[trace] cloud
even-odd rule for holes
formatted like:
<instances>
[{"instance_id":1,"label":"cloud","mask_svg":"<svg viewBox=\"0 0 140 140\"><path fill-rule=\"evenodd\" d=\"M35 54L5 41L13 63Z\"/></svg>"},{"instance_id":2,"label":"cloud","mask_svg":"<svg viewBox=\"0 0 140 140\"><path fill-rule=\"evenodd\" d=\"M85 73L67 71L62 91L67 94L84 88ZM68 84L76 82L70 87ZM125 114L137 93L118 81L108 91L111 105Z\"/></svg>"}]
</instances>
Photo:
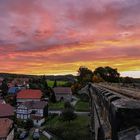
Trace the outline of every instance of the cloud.
<instances>
[{"instance_id":1,"label":"cloud","mask_svg":"<svg viewBox=\"0 0 140 140\"><path fill-rule=\"evenodd\" d=\"M110 62L111 59L117 60L122 57L120 64L129 58L139 60L139 52L140 22L140 0L133 0L85 0L38 0L0 0L0 30L1 28L0 37L0 58L2 67L0 71L8 71L17 72L19 71L29 73L33 73L35 66L39 71L39 73L43 72L40 68L44 69L43 64L52 64L50 68L45 67L47 71L51 72L51 68L58 67L58 72L64 71L55 64L63 65L64 63L66 71L72 67L72 71L83 62L87 63L93 61L98 61L98 63L104 60ZM22 69L17 69L20 62L22 65ZM131 66L131 70L135 69L135 64ZM128 64L125 61L126 68Z\"/></svg>"}]
</instances>

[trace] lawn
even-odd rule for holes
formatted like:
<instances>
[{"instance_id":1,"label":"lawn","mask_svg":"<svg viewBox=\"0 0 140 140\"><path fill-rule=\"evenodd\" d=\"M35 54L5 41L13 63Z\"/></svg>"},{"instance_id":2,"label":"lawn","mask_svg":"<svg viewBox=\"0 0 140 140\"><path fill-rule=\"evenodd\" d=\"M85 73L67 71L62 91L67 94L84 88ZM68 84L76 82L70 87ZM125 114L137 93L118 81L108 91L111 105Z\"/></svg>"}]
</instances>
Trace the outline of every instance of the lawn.
<instances>
[{"instance_id":1,"label":"lawn","mask_svg":"<svg viewBox=\"0 0 140 140\"><path fill-rule=\"evenodd\" d=\"M75 110L78 111L89 111L89 102L87 102L79 100L76 104L75 106Z\"/></svg>"},{"instance_id":2,"label":"lawn","mask_svg":"<svg viewBox=\"0 0 140 140\"><path fill-rule=\"evenodd\" d=\"M57 86L62 86L66 84L66 81L57 81ZM48 86L53 87L54 83L54 81L48 80L47 79Z\"/></svg>"},{"instance_id":3,"label":"lawn","mask_svg":"<svg viewBox=\"0 0 140 140\"><path fill-rule=\"evenodd\" d=\"M89 121L89 117L87 116L77 116L77 118L69 123L70 122L63 122L58 116L54 116L56 117L48 118L48 121L46 123L46 129L53 133L54 134L55 134L61 138L65 140L89 140L90 138L89 125L88 127Z\"/></svg>"},{"instance_id":4,"label":"lawn","mask_svg":"<svg viewBox=\"0 0 140 140\"><path fill-rule=\"evenodd\" d=\"M49 109L52 110L62 110L64 107L64 102L60 102L52 103L50 101L49 105Z\"/></svg>"}]
</instances>

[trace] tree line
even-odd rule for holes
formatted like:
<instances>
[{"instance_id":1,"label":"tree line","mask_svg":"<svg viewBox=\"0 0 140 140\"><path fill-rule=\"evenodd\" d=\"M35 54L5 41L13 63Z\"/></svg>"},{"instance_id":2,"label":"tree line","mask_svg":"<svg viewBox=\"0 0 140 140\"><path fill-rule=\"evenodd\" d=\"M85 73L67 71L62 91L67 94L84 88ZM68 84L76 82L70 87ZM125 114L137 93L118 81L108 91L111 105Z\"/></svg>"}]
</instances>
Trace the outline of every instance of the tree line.
<instances>
[{"instance_id":1,"label":"tree line","mask_svg":"<svg viewBox=\"0 0 140 140\"><path fill-rule=\"evenodd\" d=\"M104 67L99 67L97 68L93 71L86 67L80 67L78 71L78 76L77 78L79 83L84 84L86 84L88 82L104 82L102 81L111 82L119 82L120 78L120 74L117 70L116 68L112 68L108 66Z\"/></svg>"}]
</instances>

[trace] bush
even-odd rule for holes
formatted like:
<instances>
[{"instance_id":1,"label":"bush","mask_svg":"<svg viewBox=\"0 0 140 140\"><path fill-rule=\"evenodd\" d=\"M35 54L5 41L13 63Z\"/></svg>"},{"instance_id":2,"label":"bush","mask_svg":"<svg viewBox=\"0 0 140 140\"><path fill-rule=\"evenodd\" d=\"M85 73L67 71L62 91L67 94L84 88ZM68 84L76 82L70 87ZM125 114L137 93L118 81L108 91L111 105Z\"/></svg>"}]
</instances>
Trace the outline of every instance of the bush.
<instances>
[{"instance_id":1,"label":"bush","mask_svg":"<svg viewBox=\"0 0 140 140\"><path fill-rule=\"evenodd\" d=\"M16 123L18 127L23 128L24 128L26 124L23 120L19 119L16 119L15 123Z\"/></svg>"},{"instance_id":2,"label":"bush","mask_svg":"<svg viewBox=\"0 0 140 140\"><path fill-rule=\"evenodd\" d=\"M33 121L30 119L28 119L25 124L25 129L30 130L33 126Z\"/></svg>"},{"instance_id":3,"label":"bush","mask_svg":"<svg viewBox=\"0 0 140 140\"><path fill-rule=\"evenodd\" d=\"M61 118L63 121L69 121L70 124L70 121L75 119L76 118L76 114L74 113L74 109L72 105L71 106L70 102L65 102L64 106L64 110L62 111Z\"/></svg>"}]
</instances>

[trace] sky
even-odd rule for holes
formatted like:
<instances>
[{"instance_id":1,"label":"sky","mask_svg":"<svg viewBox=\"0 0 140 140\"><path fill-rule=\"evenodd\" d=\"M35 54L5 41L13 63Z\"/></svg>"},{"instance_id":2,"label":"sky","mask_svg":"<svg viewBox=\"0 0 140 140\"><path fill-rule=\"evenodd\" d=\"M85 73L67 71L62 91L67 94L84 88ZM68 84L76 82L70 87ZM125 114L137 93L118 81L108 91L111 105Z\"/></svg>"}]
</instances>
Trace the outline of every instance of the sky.
<instances>
[{"instance_id":1,"label":"sky","mask_svg":"<svg viewBox=\"0 0 140 140\"><path fill-rule=\"evenodd\" d=\"M0 72L32 74L75 74L80 66L85 66L93 70L100 66L110 66L117 69L124 76L140 77L140 0L0 0Z\"/></svg>"}]
</instances>

